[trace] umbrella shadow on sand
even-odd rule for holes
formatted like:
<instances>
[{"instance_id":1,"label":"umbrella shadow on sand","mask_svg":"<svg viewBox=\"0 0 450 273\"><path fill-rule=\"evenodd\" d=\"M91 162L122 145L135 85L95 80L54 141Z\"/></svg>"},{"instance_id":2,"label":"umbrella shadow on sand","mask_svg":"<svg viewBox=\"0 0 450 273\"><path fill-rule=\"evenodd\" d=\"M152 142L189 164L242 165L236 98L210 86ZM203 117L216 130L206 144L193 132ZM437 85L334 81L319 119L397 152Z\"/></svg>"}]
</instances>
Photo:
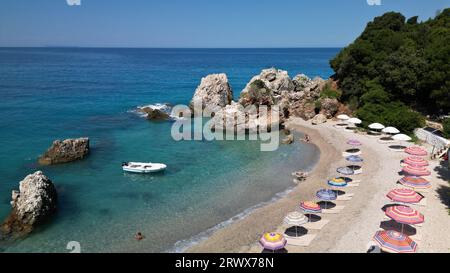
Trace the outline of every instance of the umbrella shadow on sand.
<instances>
[{"instance_id":1,"label":"umbrella shadow on sand","mask_svg":"<svg viewBox=\"0 0 450 273\"><path fill-rule=\"evenodd\" d=\"M318 222L323 218L321 216L314 214L305 214L305 216L309 219L307 220L311 223Z\"/></svg>"},{"instance_id":2,"label":"umbrella shadow on sand","mask_svg":"<svg viewBox=\"0 0 450 273\"><path fill-rule=\"evenodd\" d=\"M307 234L308 232L309 231L305 228L301 226L293 226L288 228L287 228L284 233L288 236L291 237L299 237Z\"/></svg>"},{"instance_id":3,"label":"umbrella shadow on sand","mask_svg":"<svg viewBox=\"0 0 450 273\"><path fill-rule=\"evenodd\" d=\"M333 192L335 192L337 196L345 195L347 193L345 191L341 190L333 190Z\"/></svg>"},{"instance_id":4,"label":"umbrella shadow on sand","mask_svg":"<svg viewBox=\"0 0 450 273\"><path fill-rule=\"evenodd\" d=\"M336 204L330 201L321 201L317 203L322 209L331 209L337 206L336 205Z\"/></svg>"},{"instance_id":5,"label":"umbrella shadow on sand","mask_svg":"<svg viewBox=\"0 0 450 273\"><path fill-rule=\"evenodd\" d=\"M288 251L284 248L282 249L273 251L268 249L262 249L264 250L260 253L288 253Z\"/></svg>"},{"instance_id":6,"label":"umbrella shadow on sand","mask_svg":"<svg viewBox=\"0 0 450 273\"><path fill-rule=\"evenodd\" d=\"M412 236L417 234L417 229L410 225L406 224L401 225L403 224L397 222L393 220L388 220L380 223L380 228L384 229L385 230L394 230L398 232L402 232L404 234L409 235L407 236Z\"/></svg>"}]
</instances>

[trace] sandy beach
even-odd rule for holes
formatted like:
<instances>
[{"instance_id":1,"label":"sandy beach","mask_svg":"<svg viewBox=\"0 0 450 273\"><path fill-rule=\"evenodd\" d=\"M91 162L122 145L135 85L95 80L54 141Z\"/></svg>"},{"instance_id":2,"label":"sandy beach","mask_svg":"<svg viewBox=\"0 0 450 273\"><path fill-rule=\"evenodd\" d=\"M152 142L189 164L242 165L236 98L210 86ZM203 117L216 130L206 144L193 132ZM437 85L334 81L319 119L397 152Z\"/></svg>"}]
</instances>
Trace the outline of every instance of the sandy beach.
<instances>
[{"instance_id":1,"label":"sandy beach","mask_svg":"<svg viewBox=\"0 0 450 273\"><path fill-rule=\"evenodd\" d=\"M308 235L313 235L313 239L308 246L295 246L289 245L285 248L291 253L302 252L366 252L372 237L376 231L381 229L381 223L389 220L384 215L382 207L390 203L386 196L390 189L402 186L396 183L401 176L400 160L407 155L402 152L395 152L388 149L388 145L379 143L376 138L372 138L366 135L352 133L332 127L336 123L329 120L327 123L315 126L308 122L298 119L292 119L287 123L287 127L309 134L313 144L319 147L321 155L318 163L305 181L301 183L285 197L275 202L256 210L245 218L215 232L212 236L187 250L187 252L261 252L262 250L258 243L259 238L264 232L273 231L284 232L287 227L281 223L287 213L297 210L300 201L316 200L315 193L319 188L328 188L326 180L338 176L335 171L337 167L348 165L341 153L350 146L345 143L348 138L356 138L362 143L361 150L364 161L362 174L351 176L355 180L360 180L359 187L349 187L342 189L347 193L354 196L346 201L335 201L336 205L344 208L337 214L321 214L322 220L328 222L322 229L308 230ZM448 201L445 197L450 189L447 181L450 175L447 170L441 168L438 161L431 161L428 169L433 172L428 178L431 182L433 187L427 192L422 192L427 202L423 205L414 205L425 217L425 223L416 227L416 234L410 237L418 242L418 252L450 252L450 236L442 236L447 233L446 229L450 226L450 218L448 212ZM424 146L430 151L431 147Z\"/></svg>"}]
</instances>

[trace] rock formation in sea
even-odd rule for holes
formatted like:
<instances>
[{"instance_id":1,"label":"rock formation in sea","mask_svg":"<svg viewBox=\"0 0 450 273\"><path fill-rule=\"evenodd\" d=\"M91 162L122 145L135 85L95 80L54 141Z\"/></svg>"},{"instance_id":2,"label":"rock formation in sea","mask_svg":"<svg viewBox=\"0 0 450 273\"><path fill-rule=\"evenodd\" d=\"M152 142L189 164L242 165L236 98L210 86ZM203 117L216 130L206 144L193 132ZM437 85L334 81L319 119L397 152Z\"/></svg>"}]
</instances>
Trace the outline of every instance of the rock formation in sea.
<instances>
[{"instance_id":1,"label":"rock formation in sea","mask_svg":"<svg viewBox=\"0 0 450 273\"><path fill-rule=\"evenodd\" d=\"M224 107L232 102L233 98L233 93L226 74L223 73L219 74L212 74L202 78L200 84L195 91L194 95L190 103L191 109L195 103L201 103L203 110L206 106L211 109L215 109L218 107Z\"/></svg>"},{"instance_id":2,"label":"rock formation in sea","mask_svg":"<svg viewBox=\"0 0 450 273\"><path fill-rule=\"evenodd\" d=\"M47 220L55 213L57 206L57 192L51 180L40 171L38 171L25 177L19 184L19 191L13 191L12 194L12 202L11 200L12 209L9 215L0 227L0 230L3 236L1 237L14 237L28 234L37 226Z\"/></svg>"},{"instance_id":3,"label":"rock formation in sea","mask_svg":"<svg viewBox=\"0 0 450 273\"><path fill-rule=\"evenodd\" d=\"M52 145L39 159L39 163L42 165L48 165L71 162L82 159L89 154L89 138L78 138L76 139L67 139L62 141L58 140L54 141Z\"/></svg>"},{"instance_id":4,"label":"rock formation in sea","mask_svg":"<svg viewBox=\"0 0 450 273\"><path fill-rule=\"evenodd\" d=\"M327 83L333 87L333 82L324 80L319 77L312 79L303 74L300 74L291 79L286 71L274 68L263 69L260 74L253 77L242 91L237 102L232 101L232 92L225 74L213 74L203 78L191 101L191 107L194 101L203 101L202 106L214 109L213 125L214 129L231 130L229 124L235 123L234 131L240 132L244 130L249 131L255 130L265 121L260 113L259 109L261 105L268 106L268 110L275 109L279 109L276 113L278 119L270 115L266 118L269 122L268 127L275 123L283 124L285 120L291 116L301 117L306 120L312 119L319 113L328 119L333 117L341 110L342 106L336 98L321 97L321 93ZM237 116L246 116L238 120Z\"/></svg>"},{"instance_id":5,"label":"rock formation in sea","mask_svg":"<svg viewBox=\"0 0 450 273\"><path fill-rule=\"evenodd\" d=\"M166 111L163 109L154 107L146 106L144 107L138 108L138 111L143 113L146 114L146 118L149 120L167 120L171 119L170 114Z\"/></svg>"}]
</instances>

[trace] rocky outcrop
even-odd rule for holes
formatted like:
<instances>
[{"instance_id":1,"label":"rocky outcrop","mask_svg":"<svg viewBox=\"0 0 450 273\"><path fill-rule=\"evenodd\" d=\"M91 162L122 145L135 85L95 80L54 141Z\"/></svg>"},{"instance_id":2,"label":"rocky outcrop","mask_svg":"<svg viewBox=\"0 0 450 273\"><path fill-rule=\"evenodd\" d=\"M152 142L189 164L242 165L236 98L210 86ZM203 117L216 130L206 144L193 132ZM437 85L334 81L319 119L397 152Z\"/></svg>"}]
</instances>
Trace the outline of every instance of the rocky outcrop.
<instances>
[{"instance_id":1,"label":"rocky outcrop","mask_svg":"<svg viewBox=\"0 0 450 273\"><path fill-rule=\"evenodd\" d=\"M325 115L327 117L326 118L330 119L334 117L338 111L340 106L340 104L337 99L327 98L325 98L320 100L320 113Z\"/></svg>"},{"instance_id":2,"label":"rocky outcrop","mask_svg":"<svg viewBox=\"0 0 450 273\"><path fill-rule=\"evenodd\" d=\"M19 184L19 191L13 191L11 204L12 206L12 210L10 214L1 226L1 232L9 236L24 235L31 232L35 227L44 222L55 213L57 206L57 192L51 180L40 171L38 171L25 177Z\"/></svg>"},{"instance_id":3,"label":"rocky outcrop","mask_svg":"<svg viewBox=\"0 0 450 273\"><path fill-rule=\"evenodd\" d=\"M194 104L198 103L200 105L201 103L203 110L206 106L210 109L216 109L219 107L224 107L230 104L233 98L233 93L226 74L212 74L202 78L200 85L198 86L190 103L190 107L193 108Z\"/></svg>"},{"instance_id":4,"label":"rocky outcrop","mask_svg":"<svg viewBox=\"0 0 450 273\"><path fill-rule=\"evenodd\" d=\"M75 139L67 139L63 141L59 140L54 141L52 145L39 159L39 163L43 165L49 165L63 163L71 162L77 160L83 159L89 152L89 138L79 138Z\"/></svg>"},{"instance_id":5,"label":"rocky outcrop","mask_svg":"<svg viewBox=\"0 0 450 273\"><path fill-rule=\"evenodd\" d=\"M323 114L317 114L311 121L313 125L316 125L324 123L327 121L327 117Z\"/></svg>"},{"instance_id":6,"label":"rocky outcrop","mask_svg":"<svg viewBox=\"0 0 450 273\"><path fill-rule=\"evenodd\" d=\"M253 77L241 93L239 103L246 106L257 103L261 96L265 98L264 103L269 105L278 103L282 93L284 91L290 92L294 91L294 84L289 76L287 71L280 70L275 68L268 69L264 69L259 75Z\"/></svg>"}]
</instances>

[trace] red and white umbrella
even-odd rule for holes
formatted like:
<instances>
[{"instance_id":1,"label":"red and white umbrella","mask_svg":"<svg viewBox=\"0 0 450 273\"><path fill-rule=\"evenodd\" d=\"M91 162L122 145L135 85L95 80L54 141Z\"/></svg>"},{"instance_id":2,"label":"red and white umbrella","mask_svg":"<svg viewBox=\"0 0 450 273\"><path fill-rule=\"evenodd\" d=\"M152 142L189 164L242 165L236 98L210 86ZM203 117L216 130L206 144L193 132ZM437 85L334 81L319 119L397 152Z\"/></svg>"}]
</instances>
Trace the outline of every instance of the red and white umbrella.
<instances>
[{"instance_id":1,"label":"red and white umbrella","mask_svg":"<svg viewBox=\"0 0 450 273\"><path fill-rule=\"evenodd\" d=\"M387 252L394 253L412 253L416 252L417 246L416 242L414 242L411 238L404 234L393 230L386 231L377 231L373 238L375 242L379 245L382 250Z\"/></svg>"},{"instance_id":2,"label":"red and white umbrella","mask_svg":"<svg viewBox=\"0 0 450 273\"><path fill-rule=\"evenodd\" d=\"M405 149L406 154L407 153L414 156L425 156L427 155L427 151L424 149L420 147L416 146L412 146Z\"/></svg>"},{"instance_id":3,"label":"red and white umbrella","mask_svg":"<svg viewBox=\"0 0 450 273\"><path fill-rule=\"evenodd\" d=\"M423 198L424 197L413 190L405 188L400 188L402 189L394 189L390 191L387 195L388 198L394 202L407 203L419 203Z\"/></svg>"},{"instance_id":4,"label":"red and white umbrella","mask_svg":"<svg viewBox=\"0 0 450 273\"><path fill-rule=\"evenodd\" d=\"M407 165L402 169L403 172L414 176L428 176L432 173L430 171L425 168L421 167L418 167Z\"/></svg>"},{"instance_id":5,"label":"red and white umbrella","mask_svg":"<svg viewBox=\"0 0 450 273\"><path fill-rule=\"evenodd\" d=\"M422 158L422 157L415 156L411 156L406 158L402 162L411 166L418 167L422 167L427 166L429 165L428 161Z\"/></svg>"}]
</instances>

